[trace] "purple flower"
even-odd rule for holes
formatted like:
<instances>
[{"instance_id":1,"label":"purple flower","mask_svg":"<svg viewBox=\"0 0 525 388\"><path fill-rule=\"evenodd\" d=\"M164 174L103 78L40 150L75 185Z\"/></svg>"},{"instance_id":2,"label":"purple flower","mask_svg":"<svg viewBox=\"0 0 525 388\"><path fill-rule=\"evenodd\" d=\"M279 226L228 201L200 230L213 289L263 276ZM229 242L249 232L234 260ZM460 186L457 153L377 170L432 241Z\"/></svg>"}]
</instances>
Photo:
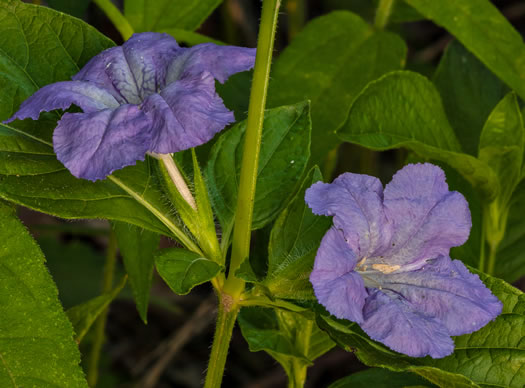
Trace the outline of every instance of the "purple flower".
<instances>
[{"instance_id":1,"label":"purple flower","mask_svg":"<svg viewBox=\"0 0 525 388\"><path fill-rule=\"evenodd\" d=\"M232 74L248 70L254 66L255 49L209 44L204 44L182 49L170 35L149 32L134 35L121 46L110 48L91 59L72 80L47 85L33 94L7 122L27 118L38 119L41 112L69 108L73 103L82 109L84 113L65 113L58 123L53 136L54 149L58 159L77 177L92 180L103 179L114 171L144 159L146 152L163 153L173 153L203 144L235 119L233 115L224 105L222 99L215 93L215 79L222 83Z\"/></svg>"},{"instance_id":2,"label":"purple flower","mask_svg":"<svg viewBox=\"0 0 525 388\"><path fill-rule=\"evenodd\" d=\"M449 248L461 245L467 240L472 225L468 204L460 193L448 191L443 170L431 164L411 164L398 171L384 190L379 180L371 176L347 173L340 176L331 184L316 183L307 190L305 199L315 214L333 216L334 226L325 234L318 251L310 278L317 299L334 317L356 321L370 337L399 352L415 357L429 355L434 358L445 357L453 352L454 344L450 337L475 332L502 312L502 304L484 285L477 275L471 274L462 263L449 257Z\"/></svg>"}]
</instances>

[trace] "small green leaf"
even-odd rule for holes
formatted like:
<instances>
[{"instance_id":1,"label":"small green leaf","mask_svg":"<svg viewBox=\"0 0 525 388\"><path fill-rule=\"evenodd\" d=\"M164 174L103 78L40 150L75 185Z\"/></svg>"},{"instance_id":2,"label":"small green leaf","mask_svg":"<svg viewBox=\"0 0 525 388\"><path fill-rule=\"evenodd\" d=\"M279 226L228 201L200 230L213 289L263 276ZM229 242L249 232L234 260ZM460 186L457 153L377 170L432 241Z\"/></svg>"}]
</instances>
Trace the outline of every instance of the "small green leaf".
<instances>
[{"instance_id":1,"label":"small green leaf","mask_svg":"<svg viewBox=\"0 0 525 388\"><path fill-rule=\"evenodd\" d=\"M432 0L404 0L426 17L445 28L461 42L470 51L475 55L493 72L509 86L516 91L521 98L525 98L525 45L520 34L489 0L438 1Z\"/></svg>"},{"instance_id":2,"label":"small green leaf","mask_svg":"<svg viewBox=\"0 0 525 388\"><path fill-rule=\"evenodd\" d=\"M418 387L436 387L413 373L393 372L387 369L377 368L372 368L367 370L355 373L334 382L327 388L395 388Z\"/></svg>"},{"instance_id":3,"label":"small green leaf","mask_svg":"<svg viewBox=\"0 0 525 388\"><path fill-rule=\"evenodd\" d=\"M480 139L479 150L479 159L485 162L497 174L500 184L500 192L496 200L499 204L499 208L506 212L511 196L521 178L521 170L523 159L525 140L525 131L517 98L515 93L509 93L495 108L488 118L483 128Z\"/></svg>"},{"instance_id":4,"label":"small green leaf","mask_svg":"<svg viewBox=\"0 0 525 388\"><path fill-rule=\"evenodd\" d=\"M348 321L335 319L324 312L318 315L318 323L339 345L348 350L357 349L356 353L360 360L367 365L387 368L394 371L407 371L419 374L436 385L446 388L453 386L458 387L494 386L516 388L522 388L525 381L525 343L523 330L525 326L525 297L523 293L501 280L470 269L472 273L477 273L485 284L502 302L504 306L502 314L477 332L461 336L454 337L455 349L453 354L442 359L422 358L412 358L398 353L371 339L354 323Z\"/></svg>"},{"instance_id":5,"label":"small green leaf","mask_svg":"<svg viewBox=\"0 0 525 388\"><path fill-rule=\"evenodd\" d=\"M215 262L205 258L197 254L187 250L179 248L169 248L161 251L156 255L155 260L156 267L159 274L174 292L181 295L187 294L194 287L212 279L222 270L221 266Z\"/></svg>"},{"instance_id":6,"label":"small green leaf","mask_svg":"<svg viewBox=\"0 0 525 388\"><path fill-rule=\"evenodd\" d=\"M486 120L491 112L507 92L508 88L471 53L467 50L457 41L453 41L447 48L441 60L438 68L434 76L434 82L441 96L445 110L449 120L457 135L463 149L467 153L474 156L478 155L479 138Z\"/></svg>"},{"instance_id":7,"label":"small green leaf","mask_svg":"<svg viewBox=\"0 0 525 388\"><path fill-rule=\"evenodd\" d=\"M299 104L281 107L269 110L265 114L259 162L252 229L260 229L278 215L294 192L308 161L309 156L310 136L311 126L308 103L303 102ZM237 194L246 121L237 124L221 136L213 146L207 168L207 179L212 201L223 230L223 240L228 241L233 225L237 200Z\"/></svg>"},{"instance_id":8,"label":"small green leaf","mask_svg":"<svg viewBox=\"0 0 525 388\"><path fill-rule=\"evenodd\" d=\"M349 107L354 99L367 83L390 71L400 69L405 65L406 46L402 39L393 33L376 30L358 16L347 11L338 11L316 18L304 28L278 58L272 68L272 74L268 97L268 106L274 107L298 102L307 99L311 100L313 130L312 135L312 163L323 162L327 152L336 146L339 141L333 132L344 122Z\"/></svg>"},{"instance_id":9,"label":"small green leaf","mask_svg":"<svg viewBox=\"0 0 525 388\"><path fill-rule=\"evenodd\" d=\"M331 218L315 216L305 202L304 198L306 190L314 183L322 180L322 176L318 168L314 167L305 178L296 196L278 218L272 229L269 246L269 262L267 276L263 283L276 298L301 299L310 299L314 298L312 286L309 281L309 276L312 269L315 256L322 238L332 223Z\"/></svg>"},{"instance_id":10,"label":"small green leaf","mask_svg":"<svg viewBox=\"0 0 525 388\"><path fill-rule=\"evenodd\" d=\"M281 364L291 379L293 378L293 369L299 367L307 367L317 358L328 351L335 345L328 335L318 328L315 322L297 313L282 310L278 310L256 307L249 307L241 309L238 320L242 333L248 343L250 350L254 352L263 350L267 352Z\"/></svg>"},{"instance_id":11,"label":"small green leaf","mask_svg":"<svg viewBox=\"0 0 525 388\"><path fill-rule=\"evenodd\" d=\"M117 286L112 290L86 302L71 308L66 312L69 319L73 325L75 333L75 339L77 343L80 343L98 317L118 295L124 287L126 283L127 277L123 277Z\"/></svg>"},{"instance_id":12,"label":"small green leaf","mask_svg":"<svg viewBox=\"0 0 525 388\"><path fill-rule=\"evenodd\" d=\"M223 0L157 0L153 2L145 0L124 0L124 14L131 24L136 32L150 31L161 31L168 28L175 28L192 31L198 28L201 24Z\"/></svg>"},{"instance_id":13,"label":"small green leaf","mask_svg":"<svg viewBox=\"0 0 525 388\"><path fill-rule=\"evenodd\" d=\"M406 71L401 71L388 74L380 79L369 84L357 98L351 108L347 119L343 126L338 130L338 134L343 140L376 150L384 150L402 147L408 148L422 157L444 161L457 170L487 198L493 199L498 191L498 182L494 173L485 163L470 155L463 153L458 140L446 117L440 97L435 88L429 80L417 73Z\"/></svg>"},{"instance_id":14,"label":"small green leaf","mask_svg":"<svg viewBox=\"0 0 525 388\"><path fill-rule=\"evenodd\" d=\"M119 249L123 259L124 266L129 277L137 309L143 321L147 324L147 312L151 285L153 277L154 259L154 254L158 247L160 239L158 234L143 229L130 224L119 222L113 222L114 229L118 244Z\"/></svg>"},{"instance_id":15,"label":"small green leaf","mask_svg":"<svg viewBox=\"0 0 525 388\"><path fill-rule=\"evenodd\" d=\"M0 386L8 388L49 386L68 388L87 387L80 364L80 354L73 339L73 329L59 302L56 287L44 264L45 259L40 249L15 215L14 209L0 201L0 235L2 243L0 250Z\"/></svg>"}]
</instances>

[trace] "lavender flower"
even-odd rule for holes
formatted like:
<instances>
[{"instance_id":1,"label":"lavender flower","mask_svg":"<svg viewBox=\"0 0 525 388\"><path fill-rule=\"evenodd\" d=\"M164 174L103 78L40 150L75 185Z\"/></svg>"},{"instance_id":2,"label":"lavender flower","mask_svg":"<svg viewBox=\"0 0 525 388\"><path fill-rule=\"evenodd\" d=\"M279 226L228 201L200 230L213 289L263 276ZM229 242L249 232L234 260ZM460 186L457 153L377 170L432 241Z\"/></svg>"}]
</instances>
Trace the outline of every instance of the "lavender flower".
<instances>
[{"instance_id":1,"label":"lavender flower","mask_svg":"<svg viewBox=\"0 0 525 388\"><path fill-rule=\"evenodd\" d=\"M209 44L203 44L190 48L181 48L168 34L150 33L134 34L123 46L108 49L91 59L72 80L47 85L33 94L7 122L27 118L38 119L41 112L69 108L73 103L82 109L84 113L64 113L53 134L53 144L58 159L77 177L92 180L102 179L114 171L144 159L146 152L163 153L173 153L203 144L235 119L232 112L227 109L215 91L215 79L222 83L232 74L250 69L254 65L255 49Z\"/></svg>"},{"instance_id":2,"label":"lavender flower","mask_svg":"<svg viewBox=\"0 0 525 388\"><path fill-rule=\"evenodd\" d=\"M453 352L454 344L450 337L475 332L502 312L502 304L483 284L477 275L472 275L462 263L449 257L449 248L461 245L467 240L471 226L470 212L465 198L459 192L449 192L442 169L431 164L411 164L398 171L384 191L379 180L371 176L347 173L340 176L331 184L316 183L307 190L305 199L315 214L333 216L334 225L325 235L318 250L310 280L318 300L333 316L357 322L370 337L399 352L415 357L429 355L434 358L445 357Z\"/></svg>"}]
</instances>

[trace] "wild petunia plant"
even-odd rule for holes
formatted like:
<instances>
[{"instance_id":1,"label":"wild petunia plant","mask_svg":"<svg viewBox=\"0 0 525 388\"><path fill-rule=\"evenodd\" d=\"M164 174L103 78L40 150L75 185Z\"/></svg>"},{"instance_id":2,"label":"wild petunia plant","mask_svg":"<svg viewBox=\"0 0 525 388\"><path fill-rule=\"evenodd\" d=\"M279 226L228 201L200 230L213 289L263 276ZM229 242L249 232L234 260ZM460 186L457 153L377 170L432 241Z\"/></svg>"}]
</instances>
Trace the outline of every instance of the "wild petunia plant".
<instances>
[{"instance_id":1,"label":"wild petunia plant","mask_svg":"<svg viewBox=\"0 0 525 388\"><path fill-rule=\"evenodd\" d=\"M525 95L525 46L521 36L488 0L443 1L415 0L379 0L355 9L328 12L330 5L319 6L323 14L306 22L307 1L263 0L256 48L240 47L258 16L240 12L250 22L238 30L232 27L241 19L226 6L203 31L212 31L216 19L225 18L225 44L195 31L221 1L163 0L152 2L125 0L122 10L108 0L93 0L123 36L119 46L85 22L49 8L15 0L0 0L0 235L0 387L97 387L109 305L129 281L141 319L155 325L155 316L147 314L154 269L174 293L182 295L207 282L218 300L216 327L203 386L220 387L226 369L229 387L247 383L230 376L228 349L237 324L251 351L266 351L285 368L289 387L304 387L315 360L336 346L352 352L369 368L332 383L331 387L363 386L520 387L525 386L524 293L508 284L525 275L524 177L525 132L521 109ZM17 204L64 219L105 219L110 221L102 293L92 299L80 301L64 312L45 264L46 240L33 239L16 216ZM405 70L407 47L416 51L408 33L401 38L402 23L388 32L389 23L428 19L443 27L457 39L445 51L432 78ZM155 366L133 365L130 373L140 386L156 387L173 349L154 353ZM176 347L196 336L212 311L206 297L182 329L174 327ZM117 245L127 274L116 284ZM86 276L72 257L66 257L79 270L67 276L76 279ZM425 58L436 49L413 54L408 60ZM435 57L426 60L425 75L435 68ZM53 272L61 297L72 291L61 289L59 274ZM287 19L276 37L280 10ZM375 20L366 19L365 7L374 7ZM199 300L207 288L201 287L191 300ZM333 381L314 381L312 385L326 386ZM401 148L388 155L372 152Z\"/></svg>"}]
</instances>

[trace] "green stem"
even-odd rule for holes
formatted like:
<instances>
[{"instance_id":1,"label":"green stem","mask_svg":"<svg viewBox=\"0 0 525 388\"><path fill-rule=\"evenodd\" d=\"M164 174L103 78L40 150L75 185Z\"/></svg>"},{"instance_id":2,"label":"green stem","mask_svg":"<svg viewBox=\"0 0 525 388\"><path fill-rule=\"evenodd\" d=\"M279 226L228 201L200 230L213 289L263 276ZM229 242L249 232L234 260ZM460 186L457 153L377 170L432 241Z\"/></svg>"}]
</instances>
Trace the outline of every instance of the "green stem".
<instances>
[{"instance_id":1,"label":"green stem","mask_svg":"<svg viewBox=\"0 0 525 388\"><path fill-rule=\"evenodd\" d=\"M235 272L243 261L249 257L252 219L261 141L264 115L274 41L280 4L281 0L263 0L261 19L255 64L248 111L247 125L242 160L232 247L232 253L228 279L225 284L224 291L237 300L244 289L244 281L235 277Z\"/></svg>"},{"instance_id":2,"label":"green stem","mask_svg":"<svg viewBox=\"0 0 525 388\"><path fill-rule=\"evenodd\" d=\"M125 17L115 5L109 0L94 0L98 7L103 11L113 24L119 32L124 40L128 40L134 32L133 28Z\"/></svg>"},{"instance_id":3,"label":"green stem","mask_svg":"<svg viewBox=\"0 0 525 388\"><path fill-rule=\"evenodd\" d=\"M307 375L307 366L297 358L292 358L292 376L288 376L288 388L303 388L306 381Z\"/></svg>"},{"instance_id":4,"label":"green stem","mask_svg":"<svg viewBox=\"0 0 525 388\"><path fill-rule=\"evenodd\" d=\"M204 388L217 388L221 386L222 379L225 367L228 350L233 330L239 310L239 306L231 306L232 300L229 295L220 296L220 301L216 327L212 348L210 356Z\"/></svg>"},{"instance_id":5,"label":"green stem","mask_svg":"<svg viewBox=\"0 0 525 388\"><path fill-rule=\"evenodd\" d=\"M376 11L375 19L374 24L376 28L380 29L384 29L388 23L391 13L393 8L394 0L380 0L378 7Z\"/></svg>"},{"instance_id":6,"label":"green stem","mask_svg":"<svg viewBox=\"0 0 525 388\"><path fill-rule=\"evenodd\" d=\"M98 379L98 366L102 349L105 339L105 329L109 307L107 307L100 315L95 323L94 330L94 339L92 348L90 354L88 364L87 380L90 387L95 387ZM112 230L110 233L106 256L106 260L103 273L102 294L109 293L112 289L116 263L117 243L115 234Z\"/></svg>"},{"instance_id":7,"label":"green stem","mask_svg":"<svg viewBox=\"0 0 525 388\"><path fill-rule=\"evenodd\" d=\"M489 253L488 264L486 273L490 275L493 275L495 266L496 258L497 247L494 247L489 244Z\"/></svg>"},{"instance_id":8,"label":"green stem","mask_svg":"<svg viewBox=\"0 0 525 388\"><path fill-rule=\"evenodd\" d=\"M306 19L306 13L305 0L287 0L286 5L285 5L288 17L288 40L291 41L302 29Z\"/></svg>"}]
</instances>

